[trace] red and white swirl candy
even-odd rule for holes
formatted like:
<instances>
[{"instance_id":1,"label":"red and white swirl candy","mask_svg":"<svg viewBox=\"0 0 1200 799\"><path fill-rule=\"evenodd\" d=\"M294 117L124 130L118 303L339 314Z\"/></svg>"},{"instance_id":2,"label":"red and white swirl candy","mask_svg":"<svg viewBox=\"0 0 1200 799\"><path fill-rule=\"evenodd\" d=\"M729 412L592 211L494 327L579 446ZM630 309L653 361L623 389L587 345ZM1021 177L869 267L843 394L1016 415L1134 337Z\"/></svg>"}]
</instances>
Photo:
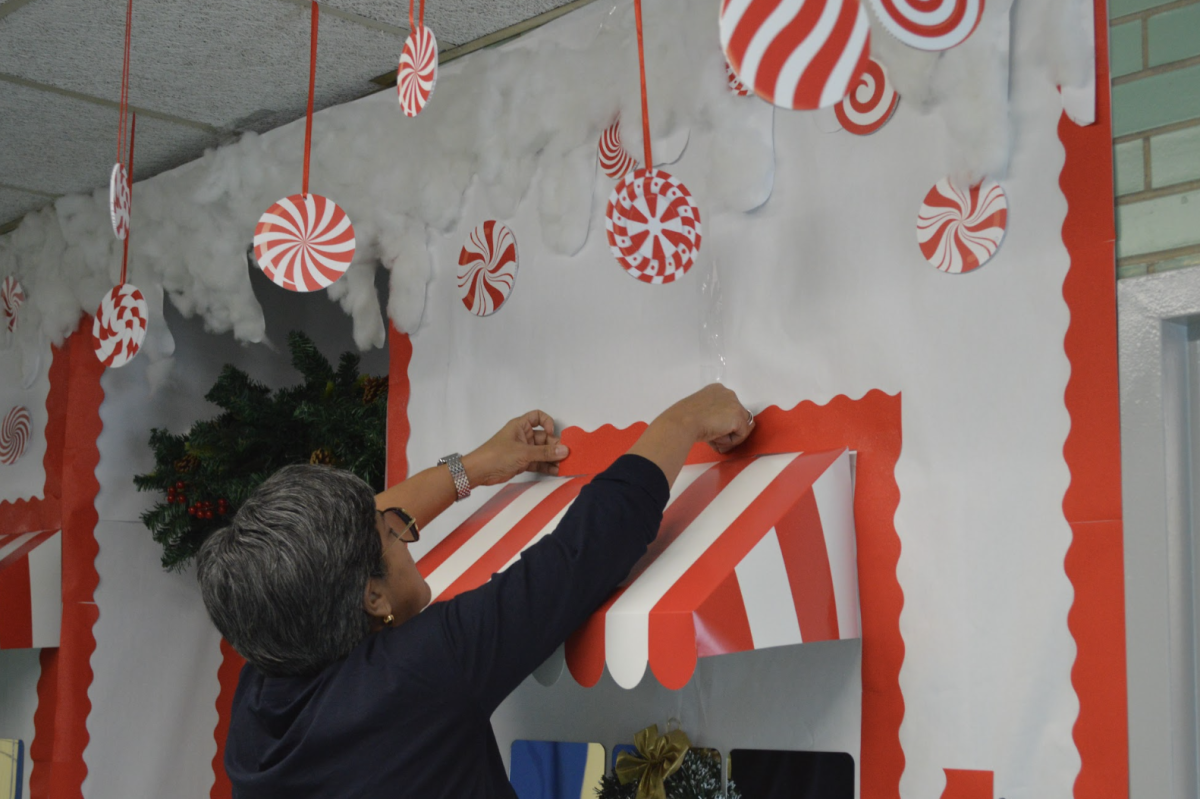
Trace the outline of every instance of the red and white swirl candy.
<instances>
[{"instance_id":1,"label":"red and white swirl candy","mask_svg":"<svg viewBox=\"0 0 1200 799\"><path fill-rule=\"evenodd\" d=\"M506 301L514 287L518 267L517 244L514 234L508 227L494 220L488 220L475 228L461 250L459 262L458 281L464 307L476 316L488 316L496 312Z\"/></svg>"},{"instance_id":2,"label":"red and white swirl candy","mask_svg":"<svg viewBox=\"0 0 1200 799\"><path fill-rule=\"evenodd\" d=\"M277 285L292 291L305 292L325 289L342 277L350 266L356 247L354 228L345 212L334 202L323 196L310 193L306 196L298 193L282 199L260 216L254 235L254 254L260 268Z\"/></svg>"},{"instance_id":3,"label":"red and white swirl candy","mask_svg":"<svg viewBox=\"0 0 1200 799\"><path fill-rule=\"evenodd\" d=\"M727 84L730 91L737 96L742 97L748 96L752 94L751 89L739 79L727 60L725 65Z\"/></svg>"},{"instance_id":4,"label":"red and white swirl candy","mask_svg":"<svg viewBox=\"0 0 1200 799\"><path fill-rule=\"evenodd\" d=\"M428 26L418 25L414 31L407 37L401 54L397 75L397 86L398 100L403 113L409 117L415 117L421 112L429 100L434 90L438 73L438 51L436 37Z\"/></svg>"},{"instance_id":5,"label":"red and white swirl candy","mask_svg":"<svg viewBox=\"0 0 1200 799\"><path fill-rule=\"evenodd\" d=\"M638 162L623 146L620 134L620 121L618 120L604 130L599 141L599 161L601 168L609 178L618 179L623 177L629 172L637 168Z\"/></svg>"},{"instance_id":6,"label":"red and white swirl candy","mask_svg":"<svg viewBox=\"0 0 1200 799\"><path fill-rule=\"evenodd\" d=\"M25 297L23 289L15 277L7 276L0 285L0 315L2 315L4 327L10 334L16 329L18 311L25 301Z\"/></svg>"},{"instance_id":7,"label":"red and white swirl candy","mask_svg":"<svg viewBox=\"0 0 1200 799\"><path fill-rule=\"evenodd\" d=\"M948 178L944 178L929 191L921 207L917 222L917 239L923 255L937 269L950 273L966 273L983 265L996 253L1005 235L1007 220L1007 202L1005 193L999 184L989 179L965 191L953 185Z\"/></svg>"},{"instance_id":8,"label":"red and white swirl candy","mask_svg":"<svg viewBox=\"0 0 1200 799\"><path fill-rule=\"evenodd\" d=\"M93 327L93 342L96 356L107 367L119 368L129 362L138 352L146 334L148 315L147 303L141 292L131 284L125 283L113 288L105 297L96 312Z\"/></svg>"},{"instance_id":9,"label":"red and white swirl candy","mask_svg":"<svg viewBox=\"0 0 1200 799\"><path fill-rule=\"evenodd\" d=\"M949 49L963 42L973 33L983 14L985 0L870 0L873 10L885 28L899 40L915 48L930 51L939 51Z\"/></svg>"},{"instance_id":10,"label":"red and white swirl candy","mask_svg":"<svg viewBox=\"0 0 1200 799\"><path fill-rule=\"evenodd\" d=\"M31 437L32 420L28 409L22 406L15 406L6 415L0 425L0 464L14 464L25 452Z\"/></svg>"},{"instance_id":11,"label":"red and white swirl candy","mask_svg":"<svg viewBox=\"0 0 1200 799\"><path fill-rule=\"evenodd\" d=\"M610 247L619 264L630 274L642 281L654 284L670 283L682 276L693 266L701 244L702 232L700 213L685 185L665 171L640 169L617 184L612 193L606 211L606 230Z\"/></svg>"},{"instance_id":12,"label":"red and white swirl candy","mask_svg":"<svg viewBox=\"0 0 1200 799\"><path fill-rule=\"evenodd\" d=\"M850 94L835 107L835 114L842 127L854 135L868 135L883 127L893 114L899 102L899 96L894 89L882 64L872 58L864 71L857 80Z\"/></svg>"},{"instance_id":13,"label":"red and white swirl candy","mask_svg":"<svg viewBox=\"0 0 1200 799\"><path fill-rule=\"evenodd\" d=\"M868 15L860 0L723 0L720 17L720 39L728 62L741 80L761 97L779 107L801 110L831 107L841 101L849 91L853 80L862 73L868 58L870 37Z\"/></svg>"},{"instance_id":14,"label":"red and white swirl candy","mask_svg":"<svg viewBox=\"0 0 1200 799\"><path fill-rule=\"evenodd\" d=\"M125 240L129 231L131 202L131 192L126 169L118 162L113 168L110 177L110 216L113 229L118 240Z\"/></svg>"}]
</instances>

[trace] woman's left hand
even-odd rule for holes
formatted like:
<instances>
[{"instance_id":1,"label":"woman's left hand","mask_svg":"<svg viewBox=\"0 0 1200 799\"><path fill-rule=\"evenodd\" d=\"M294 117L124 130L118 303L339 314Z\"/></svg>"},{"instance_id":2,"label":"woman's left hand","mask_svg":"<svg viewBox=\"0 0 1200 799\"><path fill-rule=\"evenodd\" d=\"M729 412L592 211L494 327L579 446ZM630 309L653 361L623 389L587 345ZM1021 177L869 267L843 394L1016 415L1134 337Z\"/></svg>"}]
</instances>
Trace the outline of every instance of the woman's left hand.
<instances>
[{"instance_id":1,"label":"woman's left hand","mask_svg":"<svg viewBox=\"0 0 1200 799\"><path fill-rule=\"evenodd\" d=\"M557 463L567 457L569 450L556 438L553 419L540 410L533 410L506 423L497 434L477 449L463 457L463 463L472 487L495 485L507 482L518 474L530 471L553 475L558 473Z\"/></svg>"}]
</instances>

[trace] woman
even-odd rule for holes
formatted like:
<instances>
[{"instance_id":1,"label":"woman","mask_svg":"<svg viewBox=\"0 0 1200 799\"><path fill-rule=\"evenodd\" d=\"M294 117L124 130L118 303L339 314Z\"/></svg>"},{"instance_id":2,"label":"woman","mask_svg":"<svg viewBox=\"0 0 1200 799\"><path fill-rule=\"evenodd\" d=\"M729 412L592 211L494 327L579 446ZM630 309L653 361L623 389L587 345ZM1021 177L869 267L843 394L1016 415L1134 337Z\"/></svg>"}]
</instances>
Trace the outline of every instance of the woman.
<instances>
[{"instance_id":1,"label":"woman","mask_svg":"<svg viewBox=\"0 0 1200 799\"><path fill-rule=\"evenodd\" d=\"M492 439L466 457L424 471L377 496L354 475L325 467L289 466L269 478L200 552L198 574L206 607L218 629L247 661L235 695L225 763L237 799L320 797L513 798L489 719L498 704L575 630L626 575L656 535L673 484L693 443L708 442L721 453L741 443L752 430L753 418L729 389L713 384L674 405L653 421L628 453L583 489L554 532L526 550L515 564L478 589L426 608L431 594L407 550L420 528L474 486L500 484L527 470L554 474L567 452L555 436L553 421L538 410L510 422Z\"/></svg>"}]
</instances>

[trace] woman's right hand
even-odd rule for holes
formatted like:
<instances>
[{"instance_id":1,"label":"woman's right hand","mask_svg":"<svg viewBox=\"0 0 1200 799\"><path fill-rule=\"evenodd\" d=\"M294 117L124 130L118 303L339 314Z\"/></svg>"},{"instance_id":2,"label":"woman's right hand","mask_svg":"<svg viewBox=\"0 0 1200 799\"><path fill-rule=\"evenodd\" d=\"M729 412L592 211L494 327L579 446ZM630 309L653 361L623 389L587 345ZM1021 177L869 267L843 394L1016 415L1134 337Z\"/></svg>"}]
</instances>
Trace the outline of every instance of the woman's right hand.
<instances>
[{"instance_id":1,"label":"woman's right hand","mask_svg":"<svg viewBox=\"0 0 1200 799\"><path fill-rule=\"evenodd\" d=\"M712 384L674 404L653 421L628 453L648 458L661 468L669 483L673 484L692 446L701 442L707 443L719 453L725 453L742 443L754 429L753 415L745 408L734 392L719 384Z\"/></svg>"}]
</instances>

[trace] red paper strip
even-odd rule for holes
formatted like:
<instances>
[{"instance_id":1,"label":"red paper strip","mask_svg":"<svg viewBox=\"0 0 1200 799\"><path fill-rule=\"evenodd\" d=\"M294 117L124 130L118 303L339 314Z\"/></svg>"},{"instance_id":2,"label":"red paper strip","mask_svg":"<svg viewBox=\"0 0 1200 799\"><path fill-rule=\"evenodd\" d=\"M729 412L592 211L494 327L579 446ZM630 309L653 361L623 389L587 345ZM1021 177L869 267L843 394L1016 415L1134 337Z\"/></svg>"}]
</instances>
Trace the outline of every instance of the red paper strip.
<instances>
[{"instance_id":1,"label":"red paper strip","mask_svg":"<svg viewBox=\"0 0 1200 799\"><path fill-rule=\"evenodd\" d=\"M126 179L128 187L129 205L129 214L130 220L124 240L124 246L120 285L124 284L126 280L129 252L129 242L131 235L132 197L132 173L136 127L136 113L132 118L129 147L129 156L128 167L126 171Z\"/></svg>"},{"instance_id":2,"label":"red paper strip","mask_svg":"<svg viewBox=\"0 0 1200 799\"><path fill-rule=\"evenodd\" d=\"M647 169L652 168L653 164L649 119L644 50L641 0L634 0L635 17L637 34L640 80L642 109L642 120L644 143L644 164Z\"/></svg>"}]
</instances>

